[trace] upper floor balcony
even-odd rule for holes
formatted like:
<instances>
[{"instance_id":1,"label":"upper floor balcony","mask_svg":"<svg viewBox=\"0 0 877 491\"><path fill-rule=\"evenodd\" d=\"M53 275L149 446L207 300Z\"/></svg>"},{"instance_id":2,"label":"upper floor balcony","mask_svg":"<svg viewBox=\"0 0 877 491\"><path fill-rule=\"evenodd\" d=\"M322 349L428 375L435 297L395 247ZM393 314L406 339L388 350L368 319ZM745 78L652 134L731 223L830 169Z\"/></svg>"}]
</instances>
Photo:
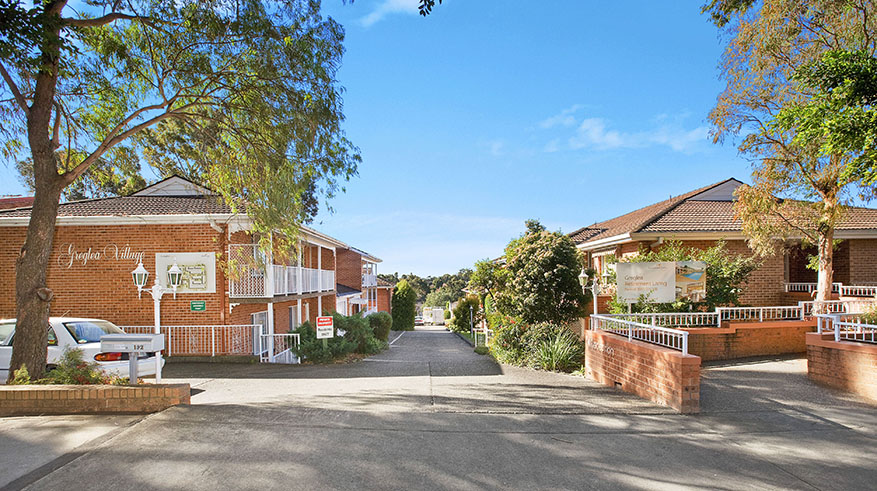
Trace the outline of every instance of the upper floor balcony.
<instances>
[{"instance_id":1,"label":"upper floor balcony","mask_svg":"<svg viewBox=\"0 0 877 491\"><path fill-rule=\"evenodd\" d=\"M377 275L373 274L362 274L362 287L364 288L373 287L377 286Z\"/></svg>"},{"instance_id":2,"label":"upper floor balcony","mask_svg":"<svg viewBox=\"0 0 877 491\"><path fill-rule=\"evenodd\" d=\"M258 250L258 246L250 244L234 244L229 246L229 298L271 298L276 296L297 295L335 291L335 271L297 266L266 264L266 257Z\"/></svg>"}]
</instances>

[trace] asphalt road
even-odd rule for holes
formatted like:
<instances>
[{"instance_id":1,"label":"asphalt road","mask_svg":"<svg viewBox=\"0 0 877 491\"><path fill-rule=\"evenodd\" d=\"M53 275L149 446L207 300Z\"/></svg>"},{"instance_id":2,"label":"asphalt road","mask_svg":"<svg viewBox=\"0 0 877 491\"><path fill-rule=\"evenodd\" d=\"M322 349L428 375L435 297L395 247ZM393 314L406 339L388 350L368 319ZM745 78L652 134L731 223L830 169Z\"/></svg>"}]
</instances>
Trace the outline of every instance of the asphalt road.
<instances>
[{"instance_id":1,"label":"asphalt road","mask_svg":"<svg viewBox=\"0 0 877 491\"><path fill-rule=\"evenodd\" d=\"M121 427L103 432L101 438L64 453L17 477L15 488L30 483L29 489L454 489L873 489L877 478L877 409L858 400L815 386L806 379L802 360L778 360L705 369L702 387L703 414L683 417L653 404L575 376L530 371L497 365L445 330L426 329L402 334L388 351L361 362L346 365L310 366L191 364L166 366L168 380L190 382L195 390L191 406L175 408L134 421L116 421ZM38 418L0 418L0 454L4 463L12 452L9 442L23 441L42 420ZM80 419L81 425L108 424L107 418Z\"/></svg>"}]
</instances>

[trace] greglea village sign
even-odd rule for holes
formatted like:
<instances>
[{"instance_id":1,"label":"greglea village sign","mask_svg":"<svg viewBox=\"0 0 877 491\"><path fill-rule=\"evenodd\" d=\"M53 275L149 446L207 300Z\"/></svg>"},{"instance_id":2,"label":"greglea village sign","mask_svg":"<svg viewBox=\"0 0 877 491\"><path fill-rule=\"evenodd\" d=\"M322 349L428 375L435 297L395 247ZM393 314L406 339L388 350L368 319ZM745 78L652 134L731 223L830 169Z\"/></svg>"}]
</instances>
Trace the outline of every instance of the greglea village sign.
<instances>
[{"instance_id":1,"label":"greglea village sign","mask_svg":"<svg viewBox=\"0 0 877 491\"><path fill-rule=\"evenodd\" d=\"M74 264L78 265L85 266L90 262L111 260L120 261L129 261L136 264L143 261L144 251L133 251L129 245L122 247L115 244L108 244L101 248L97 248L89 247L85 250L77 249L75 245L71 243L62 249L58 257L58 264L63 267L70 269Z\"/></svg>"},{"instance_id":2,"label":"greglea village sign","mask_svg":"<svg viewBox=\"0 0 877 491\"><path fill-rule=\"evenodd\" d=\"M316 339L326 339L334 337L333 321L333 317L329 316L317 316L316 333Z\"/></svg>"},{"instance_id":3,"label":"greglea village sign","mask_svg":"<svg viewBox=\"0 0 877 491\"><path fill-rule=\"evenodd\" d=\"M701 301L705 298L706 290L706 263L702 261L685 261L673 262L616 263L617 290L618 299L626 303L636 303L641 296L647 298L649 303L668 303L681 299L687 299L693 301Z\"/></svg>"}]
</instances>

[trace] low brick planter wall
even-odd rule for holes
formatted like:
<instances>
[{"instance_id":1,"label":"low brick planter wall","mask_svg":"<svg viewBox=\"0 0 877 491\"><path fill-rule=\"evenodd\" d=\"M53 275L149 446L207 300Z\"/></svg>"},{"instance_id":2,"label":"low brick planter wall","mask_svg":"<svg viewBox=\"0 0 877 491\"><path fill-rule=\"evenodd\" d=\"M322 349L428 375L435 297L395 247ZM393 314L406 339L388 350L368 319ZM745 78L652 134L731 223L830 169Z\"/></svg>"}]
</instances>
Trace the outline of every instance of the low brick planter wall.
<instances>
[{"instance_id":1,"label":"low brick planter wall","mask_svg":"<svg viewBox=\"0 0 877 491\"><path fill-rule=\"evenodd\" d=\"M807 348L808 374L809 378L815 382L832 387L851 392L877 403L877 345L844 341L836 342L833 334L808 333L806 337Z\"/></svg>"},{"instance_id":2,"label":"low brick planter wall","mask_svg":"<svg viewBox=\"0 0 877 491\"><path fill-rule=\"evenodd\" d=\"M107 385L0 385L0 416L14 416L56 414L139 413L152 413L177 405L190 403L190 384L163 384L158 385L123 386Z\"/></svg>"},{"instance_id":3,"label":"low brick planter wall","mask_svg":"<svg viewBox=\"0 0 877 491\"><path fill-rule=\"evenodd\" d=\"M586 348L586 372L589 377L607 386L615 386L626 392L632 393L651 401L668 406L682 413L690 414L700 412L700 372L701 358L693 355L684 355L678 351L638 341L629 341L623 337L597 330L587 330L584 337Z\"/></svg>"},{"instance_id":4,"label":"low brick planter wall","mask_svg":"<svg viewBox=\"0 0 877 491\"><path fill-rule=\"evenodd\" d=\"M685 329L689 334L689 353L699 356L703 361L724 360L760 356L768 356L799 353L803 354L807 351L805 334L815 331L816 320L805 321L779 321L755 323L731 322L721 328L695 328Z\"/></svg>"}]
</instances>

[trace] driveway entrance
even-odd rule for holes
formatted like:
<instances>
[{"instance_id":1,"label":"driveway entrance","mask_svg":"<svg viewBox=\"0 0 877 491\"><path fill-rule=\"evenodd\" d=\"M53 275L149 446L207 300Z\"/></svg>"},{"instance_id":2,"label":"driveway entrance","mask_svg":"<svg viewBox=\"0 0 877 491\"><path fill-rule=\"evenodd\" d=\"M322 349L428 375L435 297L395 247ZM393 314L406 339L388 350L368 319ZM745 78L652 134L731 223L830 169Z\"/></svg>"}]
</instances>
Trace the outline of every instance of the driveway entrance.
<instances>
[{"instance_id":1,"label":"driveway entrance","mask_svg":"<svg viewBox=\"0 0 877 491\"><path fill-rule=\"evenodd\" d=\"M356 364L328 366L169 364L165 372L170 379L190 381L196 390L190 407L178 407L150 416L61 465L46 465L17 482L32 482L31 489L91 489L132 488L155 489L435 489L872 489L877 477L872 463L877 459L877 412L874 407L809 384L800 371L800 361L786 360L705 369L703 377L703 413L684 417L652 404L574 376L502 367L477 354L453 333L427 329L402 334L388 351Z\"/></svg>"}]
</instances>

